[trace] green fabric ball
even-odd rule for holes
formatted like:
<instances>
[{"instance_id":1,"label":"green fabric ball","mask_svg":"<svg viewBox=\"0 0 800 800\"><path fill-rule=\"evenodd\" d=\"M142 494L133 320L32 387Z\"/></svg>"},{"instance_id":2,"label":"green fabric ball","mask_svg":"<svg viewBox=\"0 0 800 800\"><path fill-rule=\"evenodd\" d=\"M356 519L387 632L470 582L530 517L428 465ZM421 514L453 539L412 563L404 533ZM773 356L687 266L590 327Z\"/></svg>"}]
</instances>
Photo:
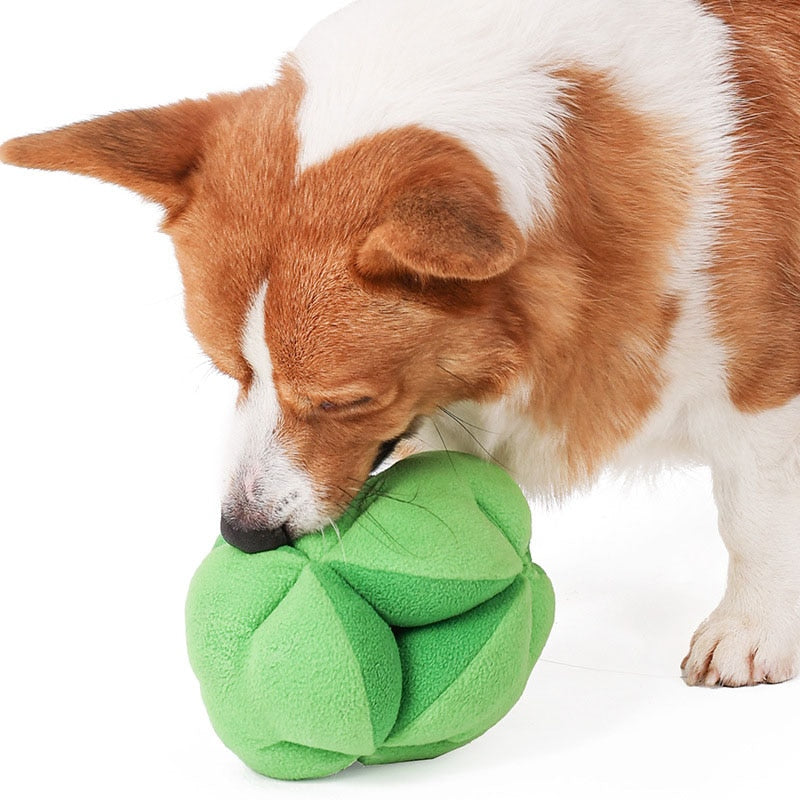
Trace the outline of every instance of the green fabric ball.
<instances>
[{"instance_id":1,"label":"green fabric ball","mask_svg":"<svg viewBox=\"0 0 800 800\"><path fill-rule=\"evenodd\" d=\"M223 742L255 771L284 780L330 775L358 760L370 764L434 757L469 742L500 720L519 698L553 624L554 598L550 581L529 556L530 511L522 492L502 469L465 454L437 452L412 456L370 479L337 525L272 551L247 555L219 540L192 579L186 607L188 651L212 724Z\"/></svg>"}]
</instances>

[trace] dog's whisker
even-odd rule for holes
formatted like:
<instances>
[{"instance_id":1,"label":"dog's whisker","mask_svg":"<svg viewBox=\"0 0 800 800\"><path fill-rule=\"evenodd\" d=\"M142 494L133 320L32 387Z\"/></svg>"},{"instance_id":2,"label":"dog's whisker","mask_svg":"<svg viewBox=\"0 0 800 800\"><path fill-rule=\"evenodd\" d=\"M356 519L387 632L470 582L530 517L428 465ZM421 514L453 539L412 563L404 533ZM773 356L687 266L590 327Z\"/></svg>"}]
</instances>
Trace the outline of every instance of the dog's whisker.
<instances>
[{"instance_id":1,"label":"dog's whisker","mask_svg":"<svg viewBox=\"0 0 800 800\"><path fill-rule=\"evenodd\" d=\"M463 377L458 375L445 367L440 363L437 362L436 366L447 374L459 381L465 385L470 387L470 383Z\"/></svg>"},{"instance_id":2,"label":"dog's whisker","mask_svg":"<svg viewBox=\"0 0 800 800\"><path fill-rule=\"evenodd\" d=\"M504 469L508 470L508 467L497 459L469 429L464 421L444 407L438 406L439 410L441 411L459 425L465 432L478 446L486 456Z\"/></svg>"},{"instance_id":3,"label":"dog's whisker","mask_svg":"<svg viewBox=\"0 0 800 800\"><path fill-rule=\"evenodd\" d=\"M413 500L409 500L387 493L375 493L380 497L417 508L433 517L438 521L452 534L454 538L457 538L457 534L447 523L443 518L436 514L429 508L421 504L414 501L418 495L418 491L417 490Z\"/></svg>"},{"instance_id":4,"label":"dog's whisker","mask_svg":"<svg viewBox=\"0 0 800 800\"><path fill-rule=\"evenodd\" d=\"M454 473L458 474L458 472L453 461L450 450L447 446L443 435L440 429L435 420L431 416L430 420L442 444L443 448L447 454L452 470L453 468Z\"/></svg>"},{"instance_id":5,"label":"dog's whisker","mask_svg":"<svg viewBox=\"0 0 800 800\"><path fill-rule=\"evenodd\" d=\"M341 532L338 525L335 520L331 519L330 524L333 528L336 534L339 544L342 555L342 558L345 563L347 563L347 559L343 543Z\"/></svg>"},{"instance_id":6,"label":"dog's whisker","mask_svg":"<svg viewBox=\"0 0 800 800\"><path fill-rule=\"evenodd\" d=\"M462 424L474 430L492 435L498 435L497 432L479 426L466 420L462 417L456 414L450 408L446 408L442 406L437 406L437 408L449 416L458 421Z\"/></svg>"},{"instance_id":7,"label":"dog's whisker","mask_svg":"<svg viewBox=\"0 0 800 800\"><path fill-rule=\"evenodd\" d=\"M399 547L400 543L391 534L374 516L365 505L365 501L369 495L362 497L362 504L355 506L358 513L366 518L371 522L390 540ZM352 502L358 499L358 495L353 493L342 487L336 487L344 494L349 497Z\"/></svg>"}]
</instances>

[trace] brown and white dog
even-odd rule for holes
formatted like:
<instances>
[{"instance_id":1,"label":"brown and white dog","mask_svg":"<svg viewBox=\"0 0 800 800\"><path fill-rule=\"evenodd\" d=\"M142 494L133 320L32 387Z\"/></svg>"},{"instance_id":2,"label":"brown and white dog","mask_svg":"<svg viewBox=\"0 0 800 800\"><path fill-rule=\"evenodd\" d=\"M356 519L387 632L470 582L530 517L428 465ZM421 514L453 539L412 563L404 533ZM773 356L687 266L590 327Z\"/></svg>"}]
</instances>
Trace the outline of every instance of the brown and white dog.
<instances>
[{"instance_id":1,"label":"brown and white dog","mask_svg":"<svg viewBox=\"0 0 800 800\"><path fill-rule=\"evenodd\" d=\"M270 87L105 117L5 143L0 153L7 163L83 173L126 186L163 205L184 280L188 324L216 366L240 382L233 462L222 515L228 535L299 536L337 516L372 469L405 437L447 445L501 460L529 490L561 496L609 467L633 468L679 458L710 465L730 567L725 597L696 633L683 668L688 683L737 685L788 680L800 669L800 3L786 0L360 0L315 27L285 62L280 79Z\"/></svg>"}]
</instances>

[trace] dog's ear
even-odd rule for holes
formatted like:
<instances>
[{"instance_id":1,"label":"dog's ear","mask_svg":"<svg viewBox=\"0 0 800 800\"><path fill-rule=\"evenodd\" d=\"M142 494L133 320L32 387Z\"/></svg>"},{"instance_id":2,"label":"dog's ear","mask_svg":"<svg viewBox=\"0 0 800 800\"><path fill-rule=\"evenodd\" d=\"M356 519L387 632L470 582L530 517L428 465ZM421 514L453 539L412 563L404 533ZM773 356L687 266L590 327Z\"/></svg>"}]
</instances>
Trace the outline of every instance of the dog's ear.
<instances>
[{"instance_id":1,"label":"dog's ear","mask_svg":"<svg viewBox=\"0 0 800 800\"><path fill-rule=\"evenodd\" d=\"M524 241L515 223L501 208L496 188L482 180L471 180L469 175L443 174L406 189L390 203L382 221L368 236L358 255L357 269L366 278L385 281L413 273L416 277L476 281L485 280L507 271L523 253Z\"/></svg>"},{"instance_id":2,"label":"dog's ear","mask_svg":"<svg viewBox=\"0 0 800 800\"><path fill-rule=\"evenodd\" d=\"M62 170L88 175L126 187L170 209L182 202L185 196L187 179L201 159L207 135L215 120L231 106L235 95L217 95L204 100L186 100L167 106L119 112L43 133L34 134L10 140L0 147L0 159L10 164L49 170Z\"/></svg>"}]
</instances>

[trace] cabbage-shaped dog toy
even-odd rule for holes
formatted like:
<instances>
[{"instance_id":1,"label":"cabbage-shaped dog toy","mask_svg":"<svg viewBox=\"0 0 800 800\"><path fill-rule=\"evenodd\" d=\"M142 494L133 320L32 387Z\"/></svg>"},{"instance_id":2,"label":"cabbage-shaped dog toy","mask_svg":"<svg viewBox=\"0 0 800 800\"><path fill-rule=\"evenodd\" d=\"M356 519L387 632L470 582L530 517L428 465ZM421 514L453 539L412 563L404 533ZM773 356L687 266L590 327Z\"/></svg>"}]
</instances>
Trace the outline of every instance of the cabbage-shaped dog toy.
<instances>
[{"instance_id":1,"label":"cabbage-shaped dog toy","mask_svg":"<svg viewBox=\"0 0 800 800\"><path fill-rule=\"evenodd\" d=\"M224 743L255 771L282 779L320 777L345 768L356 760L369 764L435 757L471 741L500 720L518 700L551 629L555 601L548 577L529 559L530 511L522 492L502 469L459 453L424 453L405 460L369 480L338 524L267 553L245 554L220 539L192 579L187 602L188 651L213 726Z\"/></svg>"}]
</instances>

